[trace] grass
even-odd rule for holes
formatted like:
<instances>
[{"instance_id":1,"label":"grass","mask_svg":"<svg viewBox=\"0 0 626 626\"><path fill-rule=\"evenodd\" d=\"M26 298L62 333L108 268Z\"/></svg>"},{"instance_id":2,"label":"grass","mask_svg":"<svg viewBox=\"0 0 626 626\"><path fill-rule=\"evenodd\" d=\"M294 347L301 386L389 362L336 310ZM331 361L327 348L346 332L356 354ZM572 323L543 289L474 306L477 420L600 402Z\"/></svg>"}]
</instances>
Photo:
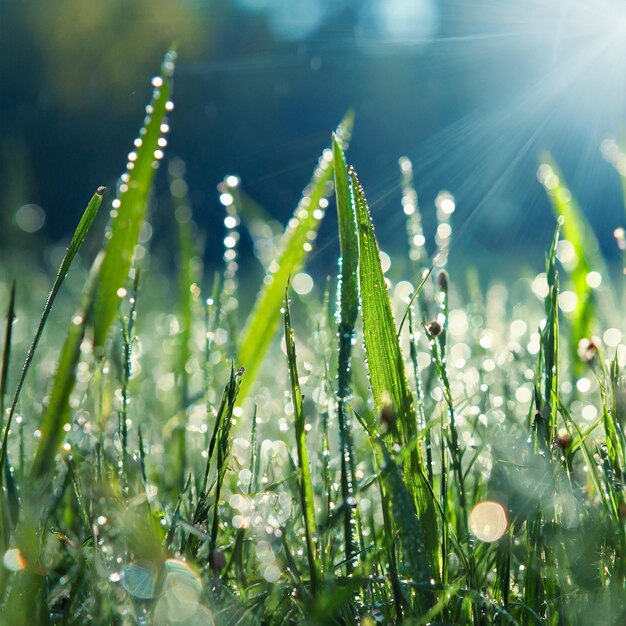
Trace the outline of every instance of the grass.
<instances>
[{"instance_id":1,"label":"grass","mask_svg":"<svg viewBox=\"0 0 626 626\"><path fill-rule=\"evenodd\" d=\"M408 278L384 269L365 192L344 156L353 120L350 113L333 136L284 234L265 223L262 211L231 176L219 187L228 213L224 275L202 274L181 161L169 163L179 261L177 277L166 279L135 254L147 212L151 183L161 155L175 58L171 51L166 57L135 152L121 180L103 245L88 272L68 270L84 241L99 236L90 232L104 189L89 202L40 315L21 303L28 278L18 274L0 282L6 316L0 377L2 418L0 541L0 623L8 625L257 624L622 624L626 618L626 554L624 349L608 303L621 300L597 245L555 164L546 157L539 173L559 218L543 275L506 288L496 283L483 294L469 279L470 299L461 303L458 293L466 278L445 273L449 237L436 239L434 261L429 253L408 159L401 159L399 176L410 251ZM341 254L337 279L307 293L295 288L325 209L331 204L334 185ZM236 243L240 224L248 228L267 276L246 321L240 324L239 282ZM443 196L437 215L450 234L451 197ZM562 283L576 298L564 307Z\"/></svg>"}]
</instances>

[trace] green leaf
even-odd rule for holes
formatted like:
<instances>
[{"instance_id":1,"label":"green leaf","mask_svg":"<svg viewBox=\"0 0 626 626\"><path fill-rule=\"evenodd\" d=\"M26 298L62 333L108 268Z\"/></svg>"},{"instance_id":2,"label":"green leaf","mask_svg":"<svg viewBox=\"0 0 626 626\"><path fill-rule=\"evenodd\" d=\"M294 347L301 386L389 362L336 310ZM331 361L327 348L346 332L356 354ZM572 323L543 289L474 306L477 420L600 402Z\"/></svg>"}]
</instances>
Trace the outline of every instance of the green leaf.
<instances>
[{"instance_id":1,"label":"green leaf","mask_svg":"<svg viewBox=\"0 0 626 626\"><path fill-rule=\"evenodd\" d=\"M304 191L302 199L298 205L281 239L279 257L267 276L257 298L255 305L248 319L239 343L238 364L246 368L246 373L240 392L240 399L244 398L250 390L268 347L278 328L281 316L281 309L284 293L289 277L300 269L310 248L310 237L319 227L324 212L319 203L329 195L332 176L332 152L326 150L323 154L315 170L311 181ZM353 122L353 115L348 113L337 129L337 135L343 146L347 145Z\"/></svg>"},{"instance_id":2,"label":"green leaf","mask_svg":"<svg viewBox=\"0 0 626 626\"><path fill-rule=\"evenodd\" d=\"M141 143L134 153L134 161L130 161L130 167L123 176L111 224L111 229L101 270L100 283L96 297L94 321L94 346L101 348L104 344L110 327L116 316L121 299L117 292L125 287L139 235L144 218L155 171L158 166L157 152L162 132L161 127L170 105L171 84L174 67L175 52L170 51L165 55L160 77L153 81L155 85L151 102L147 109L147 115L139 136Z\"/></svg>"}]
</instances>

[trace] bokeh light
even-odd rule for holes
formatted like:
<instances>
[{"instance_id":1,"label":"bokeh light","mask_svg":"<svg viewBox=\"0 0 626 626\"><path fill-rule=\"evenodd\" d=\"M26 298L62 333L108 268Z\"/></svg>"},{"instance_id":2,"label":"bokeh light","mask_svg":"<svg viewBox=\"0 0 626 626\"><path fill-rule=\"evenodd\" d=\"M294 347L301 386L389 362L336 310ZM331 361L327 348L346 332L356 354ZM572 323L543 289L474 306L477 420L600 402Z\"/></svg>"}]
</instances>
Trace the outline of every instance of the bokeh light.
<instances>
[{"instance_id":1,"label":"bokeh light","mask_svg":"<svg viewBox=\"0 0 626 626\"><path fill-rule=\"evenodd\" d=\"M26 562L20 550L16 548L14 548L6 551L3 556L3 565L7 570L15 572L23 570L26 568Z\"/></svg>"},{"instance_id":2,"label":"bokeh light","mask_svg":"<svg viewBox=\"0 0 626 626\"><path fill-rule=\"evenodd\" d=\"M39 231L45 225L45 212L40 206L33 204L26 204L17 209L15 216L15 222L20 229L27 233L33 233Z\"/></svg>"},{"instance_id":3,"label":"bokeh light","mask_svg":"<svg viewBox=\"0 0 626 626\"><path fill-rule=\"evenodd\" d=\"M503 506L497 502L493 501L483 501L476 505L472 510L469 517L469 528L473 535L483 542L494 542L501 538L507 530L508 526L508 521L506 512Z\"/></svg>"}]
</instances>

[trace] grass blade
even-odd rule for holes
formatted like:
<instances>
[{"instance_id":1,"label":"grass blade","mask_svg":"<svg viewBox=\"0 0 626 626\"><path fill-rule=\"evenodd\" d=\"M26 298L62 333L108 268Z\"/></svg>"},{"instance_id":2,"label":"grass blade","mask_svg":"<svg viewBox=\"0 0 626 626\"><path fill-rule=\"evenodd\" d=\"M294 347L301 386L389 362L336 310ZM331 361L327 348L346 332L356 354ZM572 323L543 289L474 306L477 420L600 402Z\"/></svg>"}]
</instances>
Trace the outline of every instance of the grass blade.
<instances>
[{"instance_id":1,"label":"grass blade","mask_svg":"<svg viewBox=\"0 0 626 626\"><path fill-rule=\"evenodd\" d=\"M11 288L7 313L7 317L0 378L0 431L4 422L4 401L6 390L8 375L8 371L12 341L12 329L15 316L15 282L13 282ZM0 550L5 551L8 545L8 540L13 528L13 521L9 515L10 507L9 493L11 490L11 485L12 477L10 473L9 464L4 464L6 489L0 489ZM4 588L4 582L8 573L4 571L0 573L0 593Z\"/></svg>"},{"instance_id":2,"label":"grass blade","mask_svg":"<svg viewBox=\"0 0 626 626\"><path fill-rule=\"evenodd\" d=\"M4 422L5 400L6 391L8 379L8 371L10 359L12 339L12 330L15 317L15 281L13 281L11 288L7 313L2 359L0 374L0 431Z\"/></svg>"},{"instance_id":3,"label":"grass blade","mask_svg":"<svg viewBox=\"0 0 626 626\"><path fill-rule=\"evenodd\" d=\"M337 206L341 259L340 276L339 280L340 326L352 334L357 319L359 303L358 298L358 280L359 244L356 229L356 218L348 170L341 142L334 133L332 137L335 190Z\"/></svg>"},{"instance_id":4,"label":"grass blade","mask_svg":"<svg viewBox=\"0 0 626 626\"><path fill-rule=\"evenodd\" d=\"M294 412L295 430L299 469L299 482L301 506L305 524L305 534L312 595L316 595L318 590L319 578L314 539L316 531L314 498L306 440L305 420L303 412L301 392L298 375L294 336L291 324L288 297L285 292L284 309L284 318L285 338L291 385L292 397Z\"/></svg>"},{"instance_id":5,"label":"grass blade","mask_svg":"<svg viewBox=\"0 0 626 626\"><path fill-rule=\"evenodd\" d=\"M359 243L359 278L365 348L376 414L388 411L390 402L393 413L392 436L399 445L408 446L417 436L417 423L412 396L407 383L404 360L397 337L394 319L381 265L379 251L367 202L355 172L351 170L350 174L355 203ZM437 525L433 504L426 485L424 462L420 447L416 446L411 452L410 460L405 467L405 480L421 522L434 529ZM436 553L437 533L431 532L425 557L432 567Z\"/></svg>"},{"instance_id":6,"label":"grass blade","mask_svg":"<svg viewBox=\"0 0 626 626\"><path fill-rule=\"evenodd\" d=\"M229 341L229 357L234 358L238 341L239 325L238 316L239 318L238 243L240 238L238 228L241 220L239 216L241 204L239 190L240 179L233 175L227 177L217 186L220 193L220 201L224 207L226 215L224 222L227 233L224 239L224 250L223 261L224 265L223 282L223 287L221 295L221 307L223 314L223 322L228 331Z\"/></svg>"},{"instance_id":7,"label":"grass blade","mask_svg":"<svg viewBox=\"0 0 626 626\"><path fill-rule=\"evenodd\" d=\"M406 380L404 361L396 335L396 328L380 261L379 250L364 193L355 173L351 171L351 181L354 192L359 241L359 276L365 347L368 359L368 366L374 399L374 408L376 413L380 413L388 404L387 397L391 399L394 413L397 417L397 427L402 441L408 441L407 436L415 434L413 402Z\"/></svg>"},{"instance_id":8,"label":"grass blade","mask_svg":"<svg viewBox=\"0 0 626 626\"><path fill-rule=\"evenodd\" d=\"M105 191L105 187L99 187L88 204L74 233L69 246L63 258L52 288L49 294L32 342L26 357L9 412L3 438L2 449L0 453L0 468L2 467L6 456L6 449L11 423L19 398L22 388L44 329L46 322L60 288L75 256L82 245L98 212Z\"/></svg>"},{"instance_id":9,"label":"grass blade","mask_svg":"<svg viewBox=\"0 0 626 626\"><path fill-rule=\"evenodd\" d=\"M556 249L563 220L560 216L550 250L546 260L546 273L549 290L544 301L544 306L546 314L546 322L541 334L540 367L543 366L543 402L537 403L537 415L535 419L535 431L537 450L549 450L551 442L556 434L557 421L556 416L556 411L553 406L553 396L558 397L558 377L559 319L558 299L559 291L559 277L556 267Z\"/></svg>"},{"instance_id":10,"label":"grass blade","mask_svg":"<svg viewBox=\"0 0 626 626\"><path fill-rule=\"evenodd\" d=\"M134 277L132 294L130 298L130 309L128 315L122 319L121 332L123 340L121 366L121 409L118 414L118 433L121 439L122 448L121 453L122 460L120 468L120 481L123 487L123 493L129 494L129 468L130 470L128 447L128 409L130 401L129 396L129 384L132 373L132 350L134 339L134 326L136 319L136 306L141 272L137 270Z\"/></svg>"},{"instance_id":11,"label":"grass blade","mask_svg":"<svg viewBox=\"0 0 626 626\"><path fill-rule=\"evenodd\" d=\"M161 128L166 114L171 109L170 96L175 57L175 53L171 51L166 54L162 67L160 76L153 81L154 91L144 126L140 132L140 145L133 154L127 171L122 177L118 197L114 204L114 216L111 222L111 229L101 270L100 283L96 296L94 320L94 345L100 348L104 345L109 329L115 318L121 299L117 292L125 287L135 249L145 214L152 182L159 159L162 153L158 143L162 133Z\"/></svg>"},{"instance_id":12,"label":"grass blade","mask_svg":"<svg viewBox=\"0 0 626 626\"><path fill-rule=\"evenodd\" d=\"M418 284L410 298L398 328L397 336L400 337L402 330L404 324L412 309L415 299L422 293L422 289L431 275L435 267L434 263L428 270L424 270L420 283Z\"/></svg>"},{"instance_id":13,"label":"grass blade","mask_svg":"<svg viewBox=\"0 0 626 626\"><path fill-rule=\"evenodd\" d=\"M180 328L177 349L177 377L180 396L179 403L182 410L189 404L189 375L186 368L191 355L190 344L193 315L194 293L197 289L196 276L196 250L194 244L194 226L189 198L186 191L187 186L183 177L185 166L183 162L177 159L170 163L170 188L175 208L175 217L178 241L178 315Z\"/></svg>"},{"instance_id":14,"label":"grass blade","mask_svg":"<svg viewBox=\"0 0 626 626\"><path fill-rule=\"evenodd\" d=\"M381 439L376 439L375 444L375 452L382 482L385 492L385 499L389 500L393 520L398 532L398 537L402 551L402 560L403 568L414 582L427 582L431 580L432 573L428 561L423 558L426 548L424 528L417 516L401 471L384 443ZM423 605L429 605L433 602L424 602ZM423 610L424 606L418 607Z\"/></svg>"},{"instance_id":15,"label":"grass blade","mask_svg":"<svg viewBox=\"0 0 626 626\"><path fill-rule=\"evenodd\" d=\"M569 349L574 371L580 375L582 366L577 356L577 348L579 340L591 337L597 308L593 290L589 283L589 275L592 270L600 272L603 280L608 281L609 275L600 250L600 246L589 224L564 181L563 176L549 155L544 155L539 170L539 179L545 188L557 218L562 218L563 222L562 228L564 241L569 242L572 252L571 258L562 262L571 282L571 288L576 295L577 303L572 320L572 331L570 335Z\"/></svg>"},{"instance_id":16,"label":"grass blade","mask_svg":"<svg viewBox=\"0 0 626 626\"><path fill-rule=\"evenodd\" d=\"M43 411L40 428L41 434L33 462L30 475L34 479L39 479L51 476L54 459L65 432L63 427L68 420L69 412L69 399L75 384L75 372L80 356L80 348L84 334L86 324L90 318L94 297L98 282L100 264L102 257L100 253L92 266L79 308L73 318L60 354L59 359L49 400Z\"/></svg>"},{"instance_id":17,"label":"grass blade","mask_svg":"<svg viewBox=\"0 0 626 626\"><path fill-rule=\"evenodd\" d=\"M246 378L241 382L240 399L245 398L253 383L267 349L278 328L281 314L280 310L289 276L294 275L300 268L310 247L310 234L316 232L323 214L319 203L328 196L330 183L332 178L332 152L324 151L310 183L303 193L303 197L298 206L282 237L280 246L281 252L274 272L269 274L270 280L264 283L241 336L237 362L246 368ZM344 148L347 144L353 123L353 115L348 113L337 129L337 136Z\"/></svg>"},{"instance_id":18,"label":"grass blade","mask_svg":"<svg viewBox=\"0 0 626 626\"><path fill-rule=\"evenodd\" d=\"M23 495L19 526L15 530L15 541L30 564L39 563L43 544L40 540L38 529L49 510L38 498L40 491L52 478L52 467L58 446L64 434L63 426L67 420L69 396L75 381L74 370L80 354L80 349L84 328L84 314L77 325L74 320L62 351L50 401L47 409L49 417L45 420L45 431L42 423L42 433L31 471L31 478L45 478L45 482L34 485ZM8 435L20 392L53 303L73 259L80 248L97 214L105 189L100 187L89 203L81 219L62 262L53 287L49 295L32 344L29 350L8 417L4 435L3 446L0 452L0 469L6 468ZM44 578L32 570L13 575L2 612L10 616L14 623L48 623L48 613L45 609L45 589ZM27 603L22 601L27 595L34 601ZM93 266L98 267L97 261Z\"/></svg>"},{"instance_id":19,"label":"grass blade","mask_svg":"<svg viewBox=\"0 0 626 626\"><path fill-rule=\"evenodd\" d=\"M338 288L338 311L339 315L338 334L339 339L337 401L337 413L340 432L341 466L341 492L344 505L343 510L345 555L347 574L351 572L354 564L352 558L358 551L354 535L355 525L353 520L354 484L354 451L350 418L347 405L351 392L350 386L351 372L350 363L355 326L359 308L358 283L358 238L356 230L356 219L348 169L340 142L334 134L332 138L335 187L341 255Z\"/></svg>"},{"instance_id":20,"label":"grass blade","mask_svg":"<svg viewBox=\"0 0 626 626\"><path fill-rule=\"evenodd\" d=\"M170 190L175 209L175 217L178 247L177 270L177 279L178 297L176 314L179 322L179 328L176 345L175 364L175 376L177 393L178 411L172 430L168 452L175 461L172 471L172 476L179 491L184 488L186 477L187 446L186 429L188 417L186 410L193 402L189 390L190 377L187 367L192 354L190 343L193 323L194 305L198 299L200 290L196 282L197 268L197 261L194 237L195 226L193 221L191 206L184 177L186 166L182 160L175 158L169 164Z\"/></svg>"},{"instance_id":21,"label":"grass blade","mask_svg":"<svg viewBox=\"0 0 626 626\"><path fill-rule=\"evenodd\" d=\"M213 515L209 545L209 555L213 554L217 544L217 539L219 527L219 502L222 487L228 466L227 460L230 453L230 432L232 425L233 413L243 372L242 370L235 371L231 365L231 372L229 382L225 390L225 397L227 401L225 413L218 415L216 423L217 428L216 431L217 438L212 441L213 443L217 442L217 474ZM210 451L208 460L210 460L212 454Z\"/></svg>"}]
</instances>

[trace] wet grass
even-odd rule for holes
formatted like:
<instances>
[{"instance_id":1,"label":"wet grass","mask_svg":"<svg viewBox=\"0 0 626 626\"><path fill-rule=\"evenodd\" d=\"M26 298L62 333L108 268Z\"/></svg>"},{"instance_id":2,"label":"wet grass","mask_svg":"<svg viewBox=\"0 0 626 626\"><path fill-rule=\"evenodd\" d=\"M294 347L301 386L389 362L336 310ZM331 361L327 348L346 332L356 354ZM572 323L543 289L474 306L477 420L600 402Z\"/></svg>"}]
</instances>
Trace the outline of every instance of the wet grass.
<instances>
[{"instance_id":1,"label":"wet grass","mask_svg":"<svg viewBox=\"0 0 626 626\"><path fill-rule=\"evenodd\" d=\"M483 293L469 276L449 276L445 270L455 200L446 192L437 197L438 231L432 248L424 235L410 161L401 158L399 175L410 253L406 277L384 263L363 188L345 159L353 115L340 123L284 233L263 219L263 212L229 175L220 186L227 230L224 273L203 272L181 161L171 160L172 227L177 233L178 275L169 279L149 266L145 250L137 255L153 177L163 152L175 55L168 52L141 132L114 200L104 242L89 271L67 274L84 241L101 235L90 231L105 190L99 189L86 208L41 313L20 304L30 277L1 275L0 293L6 313L0 379L2 418L0 542L0 623L8 625L257 624L622 624L626 619L626 507L623 490L626 462L624 368L626 357L615 309L623 299L561 174L547 156L538 171L559 219L543 273L506 287L496 283ZM315 287L303 268L324 211L335 203L341 253L337 278ZM237 258L239 228L247 228L266 276L251 312L242 311ZM69 319L49 315L58 297L76 309Z\"/></svg>"}]
</instances>

